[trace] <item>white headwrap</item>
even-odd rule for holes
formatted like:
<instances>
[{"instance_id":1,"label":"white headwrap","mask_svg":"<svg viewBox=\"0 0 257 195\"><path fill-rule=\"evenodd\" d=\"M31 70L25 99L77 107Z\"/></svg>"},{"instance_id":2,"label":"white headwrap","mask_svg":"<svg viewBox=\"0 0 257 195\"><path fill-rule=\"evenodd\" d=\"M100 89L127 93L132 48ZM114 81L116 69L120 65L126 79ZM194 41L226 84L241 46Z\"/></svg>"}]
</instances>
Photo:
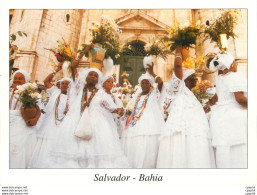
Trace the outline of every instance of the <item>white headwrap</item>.
<instances>
[{"instance_id":1,"label":"white headwrap","mask_svg":"<svg viewBox=\"0 0 257 195\"><path fill-rule=\"evenodd\" d=\"M153 76L148 73L144 73L146 74L142 74L139 78L138 81L140 85L141 83L144 79L145 79L149 81L152 87L154 84L154 80Z\"/></svg>"},{"instance_id":2,"label":"white headwrap","mask_svg":"<svg viewBox=\"0 0 257 195\"><path fill-rule=\"evenodd\" d=\"M66 77L64 78L60 79L62 80L56 81L58 82L67 81L72 82L72 80L70 78Z\"/></svg>"},{"instance_id":3,"label":"white headwrap","mask_svg":"<svg viewBox=\"0 0 257 195\"><path fill-rule=\"evenodd\" d=\"M29 83L30 77L30 76L27 71L23 70L24 69L20 69L16 71L14 72L16 73L14 73L10 82L10 88L12 86L14 77L17 73L20 73L24 75L26 84L28 81Z\"/></svg>"},{"instance_id":4,"label":"white headwrap","mask_svg":"<svg viewBox=\"0 0 257 195\"><path fill-rule=\"evenodd\" d=\"M182 67L183 71L183 80L184 80L188 77L194 73L195 73L195 69L189 69Z\"/></svg>"},{"instance_id":5,"label":"white headwrap","mask_svg":"<svg viewBox=\"0 0 257 195\"><path fill-rule=\"evenodd\" d=\"M145 69L148 68L147 64L153 65L151 64L153 63L154 65L155 61L155 60L153 56L145 56L143 60L143 64Z\"/></svg>"},{"instance_id":6,"label":"white headwrap","mask_svg":"<svg viewBox=\"0 0 257 195\"><path fill-rule=\"evenodd\" d=\"M99 69L95 68L84 68L80 70L78 75L79 79L77 79L77 82L80 82L80 79L83 83L83 85L82 83L83 87L86 82L86 79L89 73L92 71L96 72L98 75L98 82L96 86L96 88L100 89L98 88L100 88L99 83L100 85L100 80L102 76L102 72Z\"/></svg>"},{"instance_id":7,"label":"white headwrap","mask_svg":"<svg viewBox=\"0 0 257 195\"><path fill-rule=\"evenodd\" d=\"M110 74L109 73L105 74L105 75L101 77L100 81L100 85L103 86L104 82L110 78L114 79L112 78L114 77Z\"/></svg>"},{"instance_id":8,"label":"white headwrap","mask_svg":"<svg viewBox=\"0 0 257 195\"><path fill-rule=\"evenodd\" d=\"M229 69L234 60L233 56L230 53L224 54L219 53L219 54L214 57L210 63L209 69L213 71L218 69L221 70Z\"/></svg>"}]
</instances>

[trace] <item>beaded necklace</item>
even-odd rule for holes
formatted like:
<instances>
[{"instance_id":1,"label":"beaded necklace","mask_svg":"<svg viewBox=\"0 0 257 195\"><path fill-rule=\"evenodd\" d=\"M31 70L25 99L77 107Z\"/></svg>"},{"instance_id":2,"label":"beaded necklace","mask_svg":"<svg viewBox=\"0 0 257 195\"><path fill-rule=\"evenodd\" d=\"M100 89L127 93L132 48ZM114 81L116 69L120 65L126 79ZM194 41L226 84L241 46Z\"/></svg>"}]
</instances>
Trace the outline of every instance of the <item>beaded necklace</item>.
<instances>
[{"instance_id":1,"label":"beaded necklace","mask_svg":"<svg viewBox=\"0 0 257 195\"><path fill-rule=\"evenodd\" d=\"M12 105L13 98L14 96L14 91L15 91L13 88L12 92L11 97L9 101L9 109L11 109ZM20 94L14 106L14 110L15 110L19 101L21 95Z\"/></svg>"},{"instance_id":2,"label":"beaded necklace","mask_svg":"<svg viewBox=\"0 0 257 195\"><path fill-rule=\"evenodd\" d=\"M115 98L113 94L111 92L111 96L114 102L115 103L116 103L115 100Z\"/></svg>"},{"instance_id":3,"label":"beaded necklace","mask_svg":"<svg viewBox=\"0 0 257 195\"><path fill-rule=\"evenodd\" d=\"M99 89L94 88L93 91L90 96L88 100L87 99L88 92L87 88L88 90L87 86L85 87L84 87L82 95L81 104L81 114L85 109L86 107L90 107L89 106L91 102L91 101L95 95L98 90Z\"/></svg>"},{"instance_id":4,"label":"beaded necklace","mask_svg":"<svg viewBox=\"0 0 257 195\"><path fill-rule=\"evenodd\" d=\"M58 107L60 100L60 98L61 94L60 94L57 99L55 105L55 124L58 125L62 122L64 118L69 110L69 103L68 105L69 99L69 95L66 101L66 105L65 110L63 113L63 117L61 118L59 118ZM59 123L59 124L57 124L57 120Z\"/></svg>"},{"instance_id":5,"label":"beaded necklace","mask_svg":"<svg viewBox=\"0 0 257 195\"><path fill-rule=\"evenodd\" d=\"M145 97L143 101L143 103L141 107L139 108L137 113L136 114L136 109L139 102L140 98L142 95L142 93L137 97L133 110L131 119L130 124L131 127L133 127L136 123L139 119L140 120L141 117L148 101L149 97L151 93L151 90Z\"/></svg>"}]
</instances>

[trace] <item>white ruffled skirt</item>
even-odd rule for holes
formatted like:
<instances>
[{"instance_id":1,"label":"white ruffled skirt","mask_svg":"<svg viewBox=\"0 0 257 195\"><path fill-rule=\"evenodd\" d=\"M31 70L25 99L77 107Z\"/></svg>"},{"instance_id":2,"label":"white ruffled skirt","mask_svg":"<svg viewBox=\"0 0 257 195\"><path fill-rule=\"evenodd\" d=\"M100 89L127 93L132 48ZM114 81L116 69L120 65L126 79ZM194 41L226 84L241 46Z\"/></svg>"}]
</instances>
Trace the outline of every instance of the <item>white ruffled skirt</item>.
<instances>
[{"instance_id":1,"label":"white ruffled skirt","mask_svg":"<svg viewBox=\"0 0 257 195\"><path fill-rule=\"evenodd\" d=\"M135 136L125 136L121 138L121 142L122 148L129 161L130 166L133 168L156 168L158 151L159 147L159 135L139 135Z\"/></svg>"},{"instance_id":2,"label":"white ruffled skirt","mask_svg":"<svg viewBox=\"0 0 257 195\"><path fill-rule=\"evenodd\" d=\"M78 145L77 139L74 135L74 125L68 115L64 118L63 122L58 126L56 126L54 121L54 117L55 116L51 115L45 118L45 120L42 124L40 129L40 133L38 133L38 142L35 148L30 164L30 168L79 168L78 160L79 156Z\"/></svg>"},{"instance_id":3,"label":"white ruffled skirt","mask_svg":"<svg viewBox=\"0 0 257 195\"><path fill-rule=\"evenodd\" d=\"M216 168L215 164L214 153L213 149L211 145L211 141L204 137L200 136L190 135L185 135L184 131L180 131L173 134L174 135L166 136L162 137L160 144L159 151L158 155L157 168Z\"/></svg>"},{"instance_id":4,"label":"white ruffled skirt","mask_svg":"<svg viewBox=\"0 0 257 195\"><path fill-rule=\"evenodd\" d=\"M130 168L128 161L121 148L119 137L117 131L117 126L114 121L111 113L109 114L104 113L99 110L95 109L90 112L89 120L85 121L85 128L90 125L92 132L92 136L90 140L86 140L80 139L79 142L79 149L80 157L79 164L81 168ZM80 124L84 122L80 120Z\"/></svg>"},{"instance_id":5,"label":"white ruffled skirt","mask_svg":"<svg viewBox=\"0 0 257 195\"><path fill-rule=\"evenodd\" d=\"M247 144L238 144L240 145L228 146L220 146L216 147L216 158L217 168L247 168Z\"/></svg>"},{"instance_id":6,"label":"white ruffled skirt","mask_svg":"<svg viewBox=\"0 0 257 195\"><path fill-rule=\"evenodd\" d=\"M29 164L31 158L37 141L36 132L36 126L32 126L32 127L27 126L22 116L21 115L21 111L19 110L10 110L10 168L28 168Z\"/></svg>"}]
</instances>

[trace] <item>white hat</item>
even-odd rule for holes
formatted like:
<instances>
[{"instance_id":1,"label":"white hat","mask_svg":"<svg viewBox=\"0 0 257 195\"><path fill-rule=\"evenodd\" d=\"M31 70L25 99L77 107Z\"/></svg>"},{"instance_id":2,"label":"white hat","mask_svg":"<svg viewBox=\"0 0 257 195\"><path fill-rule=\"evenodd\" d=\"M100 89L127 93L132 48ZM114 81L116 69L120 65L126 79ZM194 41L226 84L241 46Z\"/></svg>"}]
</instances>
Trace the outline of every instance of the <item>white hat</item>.
<instances>
[{"instance_id":1,"label":"white hat","mask_svg":"<svg viewBox=\"0 0 257 195\"><path fill-rule=\"evenodd\" d=\"M153 65L151 64L153 63L154 65L155 61L154 57L150 55L151 56L145 56L143 60L143 64L145 69L149 67L148 66L147 64Z\"/></svg>"},{"instance_id":2,"label":"white hat","mask_svg":"<svg viewBox=\"0 0 257 195\"><path fill-rule=\"evenodd\" d=\"M209 69L213 71L218 69L221 70L229 69L234 60L233 56L229 53L223 54L220 53L214 57L210 63Z\"/></svg>"},{"instance_id":3,"label":"white hat","mask_svg":"<svg viewBox=\"0 0 257 195\"><path fill-rule=\"evenodd\" d=\"M154 80L153 76L148 73L144 73L146 74L142 74L139 78L138 81L140 85L142 81L143 80L145 79L148 80L150 83L152 87L154 84Z\"/></svg>"},{"instance_id":4,"label":"white hat","mask_svg":"<svg viewBox=\"0 0 257 195\"><path fill-rule=\"evenodd\" d=\"M183 80L184 80L188 77L194 73L195 73L195 69L188 69L184 67L182 67L183 73Z\"/></svg>"}]
</instances>

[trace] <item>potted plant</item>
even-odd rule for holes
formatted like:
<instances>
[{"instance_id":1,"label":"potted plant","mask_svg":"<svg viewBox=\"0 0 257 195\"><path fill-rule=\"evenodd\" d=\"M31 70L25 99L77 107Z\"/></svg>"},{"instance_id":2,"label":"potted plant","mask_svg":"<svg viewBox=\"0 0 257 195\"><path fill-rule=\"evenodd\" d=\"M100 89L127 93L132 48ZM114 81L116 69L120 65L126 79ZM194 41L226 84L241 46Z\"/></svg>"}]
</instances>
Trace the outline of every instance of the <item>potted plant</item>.
<instances>
[{"instance_id":1,"label":"potted plant","mask_svg":"<svg viewBox=\"0 0 257 195\"><path fill-rule=\"evenodd\" d=\"M196 43L197 36L198 38L202 32L202 26L199 20L195 25L193 21L191 21L191 22L187 20L184 24L175 24L167 30L169 34L169 39L171 43L170 50L173 51L179 46L182 46L182 55L183 61L190 56L189 55L189 47L193 47Z\"/></svg>"},{"instance_id":2,"label":"potted plant","mask_svg":"<svg viewBox=\"0 0 257 195\"><path fill-rule=\"evenodd\" d=\"M93 22L92 23L93 28L91 29L90 30L92 38L90 42L95 46L90 50L91 51L85 53L85 57L89 57L90 59L90 65L91 67L95 67L101 70L102 70L103 66L103 60L106 59L111 58L114 62L114 64L116 64L120 56L120 45L118 40L118 36L121 31L119 29L117 25L113 19L107 16L103 15L101 17L101 23L97 24ZM81 54L86 49L89 44L82 44L82 49L77 52Z\"/></svg>"},{"instance_id":3,"label":"potted plant","mask_svg":"<svg viewBox=\"0 0 257 195\"><path fill-rule=\"evenodd\" d=\"M17 87L17 93L21 94L20 95L20 99L19 99L22 103L21 112L22 116L24 119L26 121L30 119L32 119L36 117L37 112L40 112L40 108L37 105L38 97L37 99L38 93L34 91L36 90L37 86L34 82L34 84L30 83L28 83L18 86Z\"/></svg>"},{"instance_id":4,"label":"potted plant","mask_svg":"<svg viewBox=\"0 0 257 195\"><path fill-rule=\"evenodd\" d=\"M234 30L236 26L238 21L238 17L239 11L235 9L233 10L229 10L223 11L223 12L219 18L210 23L210 21L206 21L206 26L204 30L205 38L205 40L210 39L211 39L211 42L215 42L222 52L226 52L228 48L227 40L231 37L234 39L238 36L234 33Z\"/></svg>"}]
</instances>

